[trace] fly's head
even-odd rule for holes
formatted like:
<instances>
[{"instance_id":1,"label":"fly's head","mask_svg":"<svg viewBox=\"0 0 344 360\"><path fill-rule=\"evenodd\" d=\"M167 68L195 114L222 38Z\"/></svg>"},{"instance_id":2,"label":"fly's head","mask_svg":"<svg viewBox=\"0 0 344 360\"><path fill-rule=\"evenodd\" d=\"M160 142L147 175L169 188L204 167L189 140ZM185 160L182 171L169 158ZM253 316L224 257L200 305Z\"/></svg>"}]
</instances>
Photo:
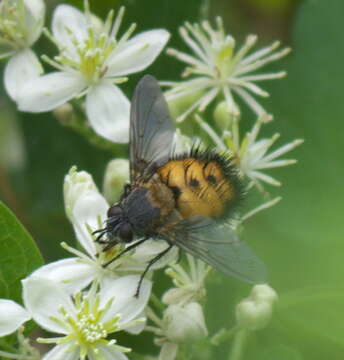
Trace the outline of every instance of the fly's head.
<instances>
[{"instance_id":1,"label":"fly's head","mask_svg":"<svg viewBox=\"0 0 344 360\"><path fill-rule=\"evenodd\" d=\"M115 204L109 208L107 214L106 227L102 229L96 231L92 234L98 234L96 241L101 244L108 244L103 250L107 250L118 244L123 244L132 242L134 236L133 233L132 227L130 223L124 213L123 209L119 204Z\"/></svg>"},{"instance_id":2,"label":"fly's head","mask_svg":"<svg viewBox=\"0 0 344 360\"><path fill-rule=\"evenodd\" d=\"M128 243L132 242L133 238L133 233L131 225L128 220L124 214L122 207L119 205L115 205L110 207L107 213L108 218L107 221L107 234L109 242Z\"/></svg>"}]
</instances>

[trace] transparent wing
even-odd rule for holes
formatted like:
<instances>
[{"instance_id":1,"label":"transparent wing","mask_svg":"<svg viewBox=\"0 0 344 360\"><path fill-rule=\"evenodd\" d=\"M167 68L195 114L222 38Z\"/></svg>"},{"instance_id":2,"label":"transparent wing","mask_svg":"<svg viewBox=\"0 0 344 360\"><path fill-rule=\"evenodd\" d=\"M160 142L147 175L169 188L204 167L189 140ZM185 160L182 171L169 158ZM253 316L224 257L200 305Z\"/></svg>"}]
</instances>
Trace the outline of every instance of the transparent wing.
<instances>
[{"instance_id":1,"label":"transparent wing","mask_svg":"<svg viewBox=\"0 0 344 360\"><path fill-rule=\"evenodd\" d=\"M241 280L252 283L263 283L267 282L267 270L265 264L256 256L248 245L244 241L240 240L237 234L227 225L220 225L208 218L196 218L182 221L174 228L173 237L168 239L183 250L200 259L227 275L233 276Z\"/></svg>"},{"instance_id":2,"label":"transparent wing","mask_svg":"<svg viewBox=\"0 0 344 360\"><path fill-rule=\"evenodd\" d=\"M173 138L175 131L175 127L169 115L168 107L158 83L154 77L147 75L141 79L136 87L133 98L131 107L130 128L130 169L131 181L148 169L146 165L158 166L168 160L171 153Z\"/></svg>"}]
</instances>

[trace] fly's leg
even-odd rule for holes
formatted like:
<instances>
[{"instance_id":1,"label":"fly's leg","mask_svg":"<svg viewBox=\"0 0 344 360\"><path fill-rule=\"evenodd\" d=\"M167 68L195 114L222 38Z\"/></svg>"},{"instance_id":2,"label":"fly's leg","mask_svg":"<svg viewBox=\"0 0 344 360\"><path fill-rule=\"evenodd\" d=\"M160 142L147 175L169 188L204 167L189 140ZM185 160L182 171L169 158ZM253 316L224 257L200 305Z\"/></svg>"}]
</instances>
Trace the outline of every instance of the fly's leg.
<instances>
[{"instance_id":1,"label":"fly's leg","mask_svg":"<svg viewBox=\"0 0 344 360\"><path fill-rule=\"evenodd\" d=\"M102 265L104 268L106 267L119 258L124 254L135 248L147 240L147 238L144 238L139 241L135 242L135 243L130 245L127 247L116 256L112 259L106 263ZM104 251L108 250L108 245L104 250ZM112 244L111 244L110 248L114 245Z\"/></svg>"},{"instance_id":2,"label":"fly's leg","mask_svg":"<svg viewBox=\"0 0 344 360\"><path fill-rule=\"evenodd\" d=\"M173 246L173 244L169 244L169 245L166 249L161 252L155 257L149 261L144 271L141 275L140 280L139 280L136 292L134 296L137 297L139 296L140 289L142 284L142 282L145 276L151 267L152 266L168 252Z\"/></svg>"}]
</instances>

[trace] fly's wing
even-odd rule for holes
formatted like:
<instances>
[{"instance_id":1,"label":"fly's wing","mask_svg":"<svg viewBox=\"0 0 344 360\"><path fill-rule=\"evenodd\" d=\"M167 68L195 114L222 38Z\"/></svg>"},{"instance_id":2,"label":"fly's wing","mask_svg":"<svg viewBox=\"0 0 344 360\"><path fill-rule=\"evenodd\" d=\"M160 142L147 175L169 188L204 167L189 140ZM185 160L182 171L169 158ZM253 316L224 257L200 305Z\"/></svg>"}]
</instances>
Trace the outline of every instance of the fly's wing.
<instances>
[{"instance_id":1,"label":"fly's wing","mask_svg":"<svg viewBox=\"0 0 344 360\"><path fill-rule=\"evenodd\" d=\"M170 118L167 104L156 79L150 75L146 75L141 79L136 87L131 105L130 128L130 176L132 181L139 175L148 170L146 165L159 166L166 162L170 156L175 129L174 124Z\"/></svg>"},{"instance_id":2,"label":"fly's wing","mask_svg":"<svg viewBox=\"0 0 344 360\"><path fill-rule=\"evenodd\" d=\"M262 261L256 256L248 245L238 237L234 230L227 225L220 225L208 218L195 217L188 220L183 220L176 225L171 233L168 237L168 240L192 255L199 258L210 265L227 275L233 276L246 282L253 283L263 283L267 282L267 272L266 267Z\"/></svg>"}]
</instances>

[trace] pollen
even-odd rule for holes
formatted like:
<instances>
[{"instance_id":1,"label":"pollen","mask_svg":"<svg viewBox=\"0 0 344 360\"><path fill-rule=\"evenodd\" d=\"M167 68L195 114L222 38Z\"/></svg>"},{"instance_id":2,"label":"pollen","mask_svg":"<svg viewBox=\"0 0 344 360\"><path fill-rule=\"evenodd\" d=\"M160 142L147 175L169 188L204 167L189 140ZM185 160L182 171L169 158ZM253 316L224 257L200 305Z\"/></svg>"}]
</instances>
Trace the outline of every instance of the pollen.
<instances>
[{"instance_id":1,"label":"pollen","mask_svg":"<svg viewBox=\"0 0 344 360\"><path fill-rule=\"evenodd\" d=\"M102 339L107 337L108 334L102 323L97 322L96 324L95 320L95 317L91 314L87 314L89 315L82 315L80 319L80 320L77 321L77 326L81 337L84 342L90 343L94 343Z\"/></svg>"}]
</instances>

